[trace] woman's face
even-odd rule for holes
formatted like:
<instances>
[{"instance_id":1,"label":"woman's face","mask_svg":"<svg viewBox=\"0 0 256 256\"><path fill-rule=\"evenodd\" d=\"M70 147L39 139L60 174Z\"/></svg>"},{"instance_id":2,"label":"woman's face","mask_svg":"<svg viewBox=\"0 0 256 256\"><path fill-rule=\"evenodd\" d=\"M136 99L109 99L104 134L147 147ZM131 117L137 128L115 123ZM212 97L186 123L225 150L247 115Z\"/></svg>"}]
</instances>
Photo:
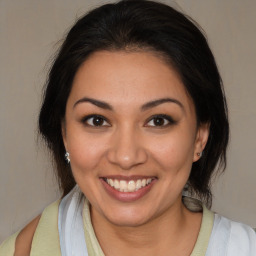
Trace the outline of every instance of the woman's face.
<instances>
[{"instance_id":1,"label":"woman's face","mask_svg":"<svg viewBox=\"0 0 256 256\"><path fill-rule=\"evenodd\" d=\"M76 182L90 202L93 216L99 216L104 220L117 225L136 226L149 222L160 216L170 213L182 205L181 200L181 192L188 179L193 162L199 159L197 153L202 151L206 143L208 135L208 129L206 125L197 127L194 104L186 92L180 78L174 70L155 54L147 52L137 52L129 53L121 51L113 52L101 51L93 54L80 68L75 77L70 95L67 102L65 120L63 124L63 138L66 149L70 154L71 166Z\"/></svg>"}]
</instances>

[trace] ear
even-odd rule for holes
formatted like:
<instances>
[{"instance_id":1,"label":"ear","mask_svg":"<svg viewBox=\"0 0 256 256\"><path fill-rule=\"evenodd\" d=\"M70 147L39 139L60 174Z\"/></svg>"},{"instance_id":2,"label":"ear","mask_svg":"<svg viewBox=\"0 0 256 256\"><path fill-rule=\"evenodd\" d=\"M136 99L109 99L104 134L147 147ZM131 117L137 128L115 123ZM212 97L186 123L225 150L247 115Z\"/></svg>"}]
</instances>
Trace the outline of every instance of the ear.
<instances>
[{"instance_id":1,"label":"ear","mask_svg":"<svg viewBox=\"0 0 256 256\"><path fill-rule=\"evenodd\" d=\"M66 150L67 152L67 146L66 131L66 124L64 118L61 122L61 129L63 142Z\"/></svg>"},{"instance_id":2,"label":"ear","mask_svg":"<svg viewBox=\"0 0 256 256\"><path fill-rule=\"evenodd\" d=\"M194 151L193 162L194 162L198 161L201 157L203 151L206 145L208 140L210 127L210 123L203 123L201 124L200 124L197 130L196 138L195 142Z\"/></svg>"}]
</instances>

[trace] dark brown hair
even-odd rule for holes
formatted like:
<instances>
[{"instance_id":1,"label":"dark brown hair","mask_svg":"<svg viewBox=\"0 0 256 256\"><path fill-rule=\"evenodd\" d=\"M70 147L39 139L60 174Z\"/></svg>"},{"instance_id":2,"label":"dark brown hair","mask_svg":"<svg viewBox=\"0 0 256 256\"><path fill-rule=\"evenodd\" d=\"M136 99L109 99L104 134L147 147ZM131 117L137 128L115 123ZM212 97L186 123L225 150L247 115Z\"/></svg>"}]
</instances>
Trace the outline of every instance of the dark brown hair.
<instances>
[{"instance_id":1,"label":"dark brown hair","mask_svg":"<svg viewBox=\"0 0 256 256\"><path fill-rule=\"evenodd\" d=\"M209 205L211 204L211 194L210 183L213 173L217 166L224 170L226 163L226 151L229 135L229 128L226 102L221 79L213 55L201 30L190 18L169 6L164 4L151 1L135 0L127 0L111 4L107 4L93 10L78 20L69 32L50 70L44 93L44 97L39 118L39 129L54 157L59 183L64 196L74 187L75 183L70 166L65 161L64 157L65 151L61 131L61 123L64 119L66 103L70 93L74 77L81 64L94 52L101 50L125 50L133 48L140 49L150 49L166 57L180 76L187 91L193 100L196 111L198 124L210 122L210 135L202 157L199 161L193 163L189 181L190 188L203 200Z\"/></svg>"}]
</instances>

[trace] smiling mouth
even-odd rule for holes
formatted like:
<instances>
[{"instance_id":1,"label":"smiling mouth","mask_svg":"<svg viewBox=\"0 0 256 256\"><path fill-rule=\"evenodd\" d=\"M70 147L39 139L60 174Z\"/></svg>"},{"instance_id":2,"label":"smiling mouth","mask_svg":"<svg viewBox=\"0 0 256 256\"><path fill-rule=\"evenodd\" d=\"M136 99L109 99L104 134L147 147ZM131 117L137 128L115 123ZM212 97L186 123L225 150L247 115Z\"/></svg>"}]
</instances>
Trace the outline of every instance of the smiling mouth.
<instances>
[{"instance_id":1,"label":"smiling mouth","mask_svg":"<svg viewBox=\"0 0 256 256\"><path fill-rule=\"evenodd\" d=\"M135 192L149 185L155 178L147 178L132 180L122 180L107 178L103 178L104 181L110 186L116 190L120 192Z\"/></svg>"}]
</instances>

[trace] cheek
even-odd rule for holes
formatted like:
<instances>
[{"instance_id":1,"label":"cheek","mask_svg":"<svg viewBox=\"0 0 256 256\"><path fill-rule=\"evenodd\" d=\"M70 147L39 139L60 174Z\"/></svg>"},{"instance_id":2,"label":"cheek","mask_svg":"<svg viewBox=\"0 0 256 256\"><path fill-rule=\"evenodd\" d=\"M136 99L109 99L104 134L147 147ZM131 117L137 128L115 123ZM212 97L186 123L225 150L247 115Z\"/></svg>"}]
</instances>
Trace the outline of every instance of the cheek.
<instances>
[{"instance_id":1,"label":"cheek","mask_svg":"<svg viewBox=\"0 0 256 256\"><path fill-rule=\"evenodd\" d=\"M100 161L103 156L104 156L105 148L106 147L101 140L101 144L96 138L96 140L94 139L90 136L82 136L78 134L80 133L71 133L77 135L70 137L69 142L69 150L72 170L74 174L77 173L81 173L84 175L88 174L89 170L91 172L97 165Z\"/></svg>"},{"instance_id":2,"label":"cheek","mask_svg":"<svg viewBox=\"0 0 256 256\"><path fill-rule=\"evenodd\" d=\"M152 148L151 146L151 151L153 156L159 164L166 169L170 169L180 171L178 170L184 167L186 171L190 171L192 164L193 160L194 144L194 140L190 133L186 133L182 132L176 132L171 134L160 140L159 139L151 142Z\"/></svg>"}]
</instances>

